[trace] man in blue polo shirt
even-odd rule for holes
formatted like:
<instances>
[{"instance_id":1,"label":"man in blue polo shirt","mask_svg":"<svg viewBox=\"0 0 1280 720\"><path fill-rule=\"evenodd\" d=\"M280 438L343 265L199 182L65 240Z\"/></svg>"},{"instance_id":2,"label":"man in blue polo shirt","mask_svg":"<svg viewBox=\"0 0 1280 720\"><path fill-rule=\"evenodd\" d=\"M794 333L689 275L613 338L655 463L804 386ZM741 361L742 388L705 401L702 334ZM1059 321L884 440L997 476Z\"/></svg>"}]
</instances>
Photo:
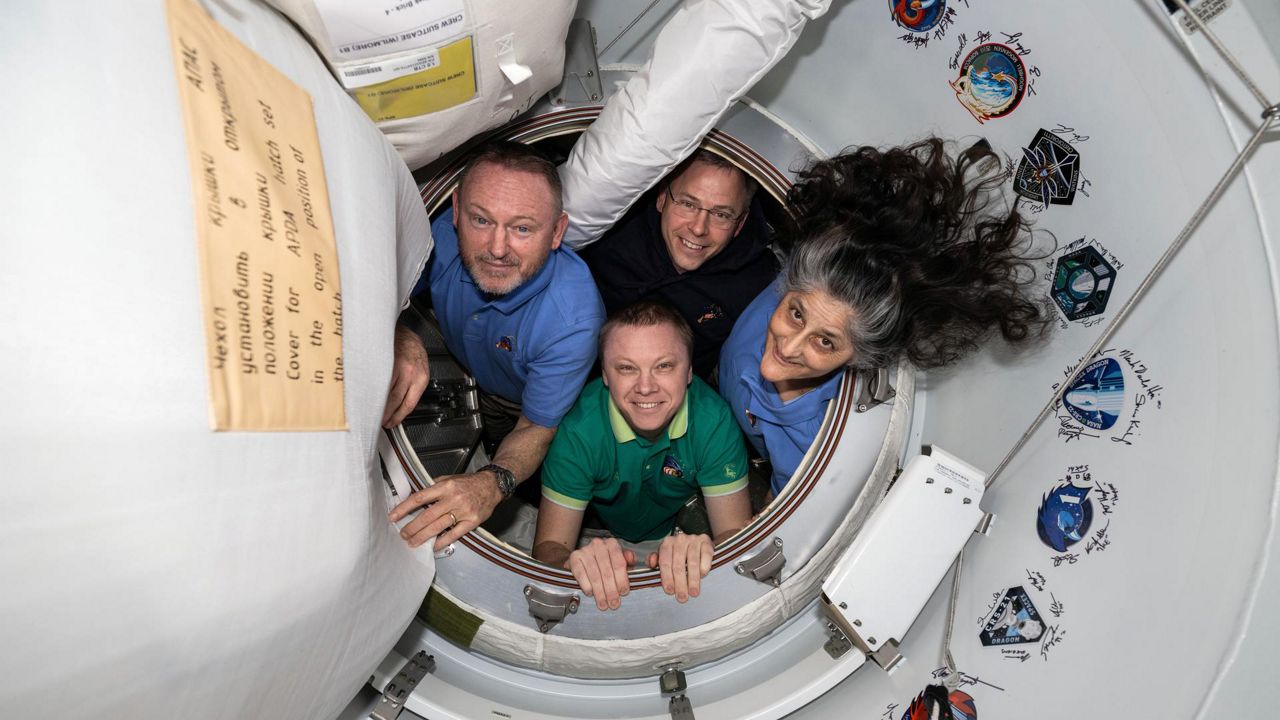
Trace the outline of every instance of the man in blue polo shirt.
<instances>
[{"instance_id":1,"label":"man in blue polo shirt","mask_svg":"<svg viewBox=\"0 0 1280 720\"><path fill-rule=\"evenodd\" d=\"M542 499L533 550L535 559L569 569L600 610L616 609L629 589L628 566L635 563L635 553L622 547L619 540L658 546L647 558L647 564L660 570L664 590L682 602L699 594L701 578L710 571L714 542L708 535L683 534L674 528L676 515L693 496L703 495L715 542L726 539L750 522L746 450L729 408L711 388L691 373L692 332L677 310L656 301L641 301L614 314L600 332L603 377L588 384L563 422L543 465ZM579 532L587 505L593 506L613 537L595 539L578 549Z\"/></svg>"},{"instance_id":2,"label":"man in blue polo shirt","mask_svg":"<svg viewBox=\"0 0 1280 720\"><path fill-rule=\"evenodd\" d=\"M464 170L453 198L453 207L433 223L434 250L425 278L445 342L451 353L470 371L492 402L510 408L514 425L497 446L491 464L474 473L437 478L432 486L409 497L389 513L393 523L421 507L428 506L400 532L413 547L436 535L435 548L444 547L486 520L497 505L537 470L562 418L567 413L594 362L597 335L604 318L603 305L587 267L571 250L560 246L568 221L562 209L560 179L553 164L527 145L495 142L477 153ZM395 426L414 408L429 379L425 348L413 332L400 325L396 331L396 356L384 425Z\"/></svg>"}]
</instances>

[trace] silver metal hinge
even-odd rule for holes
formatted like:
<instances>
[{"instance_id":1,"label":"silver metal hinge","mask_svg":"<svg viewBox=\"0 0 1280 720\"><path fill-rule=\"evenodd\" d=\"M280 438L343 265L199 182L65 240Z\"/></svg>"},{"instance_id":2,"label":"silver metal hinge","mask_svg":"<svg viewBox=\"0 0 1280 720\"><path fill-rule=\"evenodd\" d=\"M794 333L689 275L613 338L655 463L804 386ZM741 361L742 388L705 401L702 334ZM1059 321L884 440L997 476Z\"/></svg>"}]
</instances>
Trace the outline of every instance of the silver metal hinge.
<instances>
[{"instance_id":1,"label":"silver metal hinge","mask_svg":"<svg viewBox=\"0 0 1280 720\"><path fill-rule=\"evenodd\" d=\"M775 537L772 541L756 554L737 563L734 568L738 574L748 576L758 581L770 584L776 587L780 585L781 579L781 572L786 563L786 559L783 553L783 540L779 537Z\"/></svg>"},{"instance_id":2,"label":"silver metal hinge","mask_svg":"<svg viewBox=\"0 0 1280 720\"><path fill-rule=\"evenodd\" d=\"M684 673L676 667L670 667L665 670L659 678L660 689L663 696L670 696L669 705L669 712L672 720L695 720L692 706L685 693L687 689L687 683Z\"/></svg>"},{"instance_id":3,"label":"silver metal hinge","mask_svg":"<svg viewBox=\"0 0 1280 720\"><path fill-rule=\"evenodd\" d=\"M855 403L855 410L859 413L865 412L876 406L893 399L897 393L890 383L890 371L886 368L877 368L879 369L861 372L862 380L858 398Z\"/></svg>"},{"instance_id":4,"label":"silver metal hinge","mask_svg":"<svg viewBox=\"0 0 1280 720\"><path fill-rule=\"evenodd\" d=\"M581 600L577 594L564 595L550 592L532 585L526 585L524 591L530 614L535 618L539 632L546 633L557 623L562 622L569 614L576 613Z\"/></svg>"},{"instance_id":5,"label":"silver metal hinge","mask_svg":"<svg viewBox=\"0 0 1280 720\"><path fill-rule=\"evenodd\" d=\"M408 661L387 685L378 704L370 715L373 720L397 720L404 708L404 703L426 674L435 671L435 658L424 651L419 651Z\"/></svg>"},{"instance_id":6,"label":"silver metal hinge","mask_svg":"<svg viewBox=\"0 0 1280 720\"><path fill-rule=\"evenodd\" d=\"M824 593L820 599L820 605L828 620L828 639L823 648L835 659L844 654L849 648L840 646L850 644L879 665L887 672L895 668L903 659L898 650L899 644L895 638L888 638L879 648L872 650L871 646L878 643L874 636L862 637L863 624L861 620L847 617L845 613L848 609L847 603L842 602L836 607Z\"/></svg>"},{"instance_id":7,"label":"silver metal hinge","mask_svg":"<svg viewBox=\"0 0 1280 720\"><path fill-rule=\"evenodd\" d=\"M881 668L887 672L892 671L903 658L899 651L899 644L896 639L890 638L883 643L880 648L870 654L870 656Z\"/></svg>"},{"instance_id":8,"label":"silver metal hinge","mask_svg":"<svg viewBox=\"0 0 1280 720\"><path fill-rule=\"evenodd\" d=\"M984 536L989 535L990 529L995 517L995 515L991 513L985 513L975 528L974 532Z\"/></svg>"}]
</instances>

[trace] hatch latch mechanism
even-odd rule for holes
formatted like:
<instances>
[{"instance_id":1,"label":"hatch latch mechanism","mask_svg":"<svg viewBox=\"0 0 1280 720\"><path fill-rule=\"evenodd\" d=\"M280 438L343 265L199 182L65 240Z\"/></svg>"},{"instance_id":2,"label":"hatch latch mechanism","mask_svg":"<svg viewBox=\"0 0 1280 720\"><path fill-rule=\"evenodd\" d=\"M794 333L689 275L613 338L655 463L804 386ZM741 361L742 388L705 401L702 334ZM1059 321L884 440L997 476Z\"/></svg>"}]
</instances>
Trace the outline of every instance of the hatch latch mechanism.
<instances>
[{"instance_id":1,"label":"hatch latch mechanism","mask_svg":"<svg viewBox=\"0 0 1280 720\"><path fill-rule=\"evenodd\" d=\"M526 585L523 591L528 605L530 614L535 618L539 632L546 633L556 624L563 621L569 614L576 613L581 600L577 594L557 594L532 585Z\"/></svg>"},{"instance_id":2,"label":"hatch latch mechanism","mask_svg":"<svg viewBox=\"0 0 1280 720\"><path fill-rule=\"evenodd\" d=\"M890 371L886 368L879 368L862 372L859 394L855 404L856 413L863 413L881 404L892 400L897 393L890 383Z\"/></svg>"},{"instance_id":3,"label":"hatch latch mechanism","mask_svg":"<svg viewBox=\"0 0 1280 720\"><path fill-rule=\"evenodd\" d=\"M775 537L763 549L754 555L739 562L735 566L735 570L738 574L750 577L756 580L776 587L780 585L781 579L781 572L787 561L783 552L783 540L779 537Z\"/></svg>"},{"instance_id":4,"label":"hatch latch mechanism","mask_svg":"<svg viewBox=\"0 0 1280 720\"><path fill-rule=\"evenodd\" d=\"M685 694L687 683L685 674L675 666L666 669L659 678L659 682L662 695L669 698L669 712L672 720L695 720L691 703Z\"/></svg>"}]
</instances>

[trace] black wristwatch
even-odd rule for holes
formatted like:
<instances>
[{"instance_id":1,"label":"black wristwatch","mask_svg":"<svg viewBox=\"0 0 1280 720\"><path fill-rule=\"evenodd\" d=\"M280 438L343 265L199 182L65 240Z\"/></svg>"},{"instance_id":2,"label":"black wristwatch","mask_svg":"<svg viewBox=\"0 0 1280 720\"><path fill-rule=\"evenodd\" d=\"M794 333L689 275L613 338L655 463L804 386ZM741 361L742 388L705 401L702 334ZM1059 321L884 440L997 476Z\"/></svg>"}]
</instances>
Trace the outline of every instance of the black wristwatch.
<instances>
[{"instance_id":1,"label":"black wristwatch","mask_svg":"<svg viewBox=\"0 0 1280 720\"><path fill-rule=\"evenodd\" d=\"M476 472L492 471L495 475L497 479L497 485L503 500L510 498L514 492L516 487L516 481L514 475L510 470L495 464L489 464L480 468Z\"/></svg>"}]
</instances>

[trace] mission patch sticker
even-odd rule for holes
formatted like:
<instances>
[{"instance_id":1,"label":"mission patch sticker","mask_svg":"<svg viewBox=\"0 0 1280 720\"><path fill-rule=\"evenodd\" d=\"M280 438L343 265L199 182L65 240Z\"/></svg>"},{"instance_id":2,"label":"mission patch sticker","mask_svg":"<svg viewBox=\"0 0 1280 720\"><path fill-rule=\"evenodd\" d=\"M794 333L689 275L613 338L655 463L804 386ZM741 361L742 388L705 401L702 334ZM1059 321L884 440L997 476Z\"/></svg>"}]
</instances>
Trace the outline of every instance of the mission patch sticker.
<instances>
[{"instance_id":1,"label":"mission patch sticker","mask_svg":"<svg viewBox=\"0 0 1280 720\"><path fill-rule=\"evenodd\" d=\"M979 636L983 646L993 646L1037 642L1044 633L1045 628L1041 616L1028 595L1021 586L1014 586L1005 591L988 617Z\"/></svg>"}]
</instances>

